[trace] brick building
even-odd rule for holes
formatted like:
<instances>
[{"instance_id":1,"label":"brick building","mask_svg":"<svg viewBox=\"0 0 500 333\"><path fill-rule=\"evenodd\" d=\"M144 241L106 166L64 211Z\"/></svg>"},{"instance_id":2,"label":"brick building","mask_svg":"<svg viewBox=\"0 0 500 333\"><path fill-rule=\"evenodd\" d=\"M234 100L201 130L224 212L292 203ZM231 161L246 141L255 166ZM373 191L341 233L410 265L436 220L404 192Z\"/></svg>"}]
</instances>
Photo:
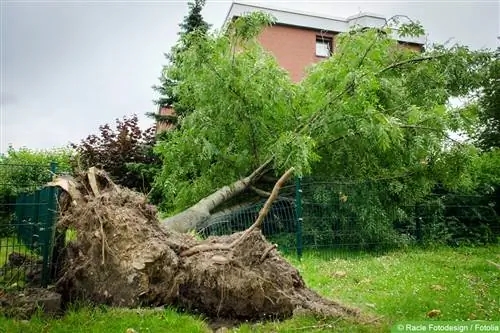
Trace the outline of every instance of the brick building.
<instances>
[{"instance_id":1,"label":"brick building","mask_svg":"<svg viewBox=\"0 0 500 333\"><path fill-rule=\"evenodd\" d=\"M310 65L328 57L335 51L335 39L338 34L347 31L354 26L377 28L384 26L386 18L377 14L363 13L346 18L338 18L321 15L253 5L233 2L226 16L225 23L229 22L237 17L257 11L265 12L272 15L276 20L275 24L266 28L259 37L259 41L263 47L274 55L281 66L289 72L292 80L297 83L304 77L306 68ZM402 37L395 33L394 38L407 47L421 51L424 43L424 38ZM172 108L164 107L159 110L160 114L170 115L175 113ZM168 124L157 124L157 130L162 130L174 127Z\"/></svg>"},{"instance_id":2,"label":"brick building","mask_svg":"<svg viewBox=\"0 0 500 333\"><path fill-rule=\"evenodd\" d=\"M272 15L276 20L275 24L265 29L259 37L260 42L264 48L271 52L276 58L279 64L289 72L294 83L300 81L304 76L306 67L325 58L335 51L335 39L338 34L347 31L354 26L377 28L384 26L387 18L376 14L368 13L362 13L344 19L308 13L265 7L233 2L225 19L226 23L240 16L257 11L265 12ZM424 42L423 38L402 37L395 34L394 38L404 45L416 50L421 50Z\"/></svg>"}]
</instances>

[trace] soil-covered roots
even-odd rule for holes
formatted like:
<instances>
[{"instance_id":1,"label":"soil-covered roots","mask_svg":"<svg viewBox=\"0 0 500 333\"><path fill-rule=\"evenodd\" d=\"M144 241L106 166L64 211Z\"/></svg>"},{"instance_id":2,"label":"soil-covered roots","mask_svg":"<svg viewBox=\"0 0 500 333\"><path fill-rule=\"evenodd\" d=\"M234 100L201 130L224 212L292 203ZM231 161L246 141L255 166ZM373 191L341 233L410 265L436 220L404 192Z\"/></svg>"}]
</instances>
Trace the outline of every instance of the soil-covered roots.
<instances>
[{"instance_id":1,"label":"soil-covered roots","mask_svg":"<svg viewBox=\"0 0 500 333\"><path fill-rule=\"evenodd\" d=\"M57 289L66 300L81 298L104 304L129 307L171 305L213 317L241 319L280 318L290 317L298 308L318 314L338 316L356 316L358 311L325 299L306 287L298 271L281 256L275 246L269 243L257 228L226 236L213 237L200 241L191 235L172 232L161 227L153 206L149 205L143 195L115 185L100 170L94 170L75 179L60 179L53 183L66 189L71 188L74 193L61 203L63 212L59 224L62 229L69 227L76 229L77 238L66 246L62 260L63 264L57 284Z\"/></svg>"}]
</instances>

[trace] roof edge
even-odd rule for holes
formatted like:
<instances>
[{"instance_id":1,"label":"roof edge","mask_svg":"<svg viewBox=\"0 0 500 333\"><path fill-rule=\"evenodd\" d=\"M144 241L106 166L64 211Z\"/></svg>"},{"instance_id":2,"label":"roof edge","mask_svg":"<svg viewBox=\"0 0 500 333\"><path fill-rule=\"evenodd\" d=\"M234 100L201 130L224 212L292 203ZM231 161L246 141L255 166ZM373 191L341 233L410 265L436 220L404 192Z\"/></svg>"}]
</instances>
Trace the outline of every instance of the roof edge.
<instances>
[{"instance_id":1,"label":"roof edge","mask_svg":"<svg viewBox=\"0 0 500 333\"><path fill-rule=\"evenodd\" d=\"M361 26L374 27L380 27L388 20L383 16L375 13L363 12L350 16L347 18L342 18L286 9L277 8L269 6L261 6L237 1L233 1L227 13L224 23L224 25L228 23L232 17L239 16L249 12L263 11L275 16L277 24L281 24L319 30L324 30L341 33L349 31L350 28L357 23L356 20L360 21ZM399 41L423 45L425 44L425 36L415 37L401 37L395 29L394 38Z\"/></svg>"}]
</instances>

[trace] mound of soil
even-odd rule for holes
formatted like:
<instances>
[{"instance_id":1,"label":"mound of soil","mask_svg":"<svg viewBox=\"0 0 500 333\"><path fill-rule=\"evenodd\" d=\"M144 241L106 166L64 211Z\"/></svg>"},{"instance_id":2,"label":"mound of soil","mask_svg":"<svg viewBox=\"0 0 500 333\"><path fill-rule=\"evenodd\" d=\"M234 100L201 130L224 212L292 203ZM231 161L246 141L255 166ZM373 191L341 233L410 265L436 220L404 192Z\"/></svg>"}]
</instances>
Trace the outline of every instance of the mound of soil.
<instances>
[{"instance_id":1,"label":"mound of soil","mask_svg":"<svg viewBox=\"0 0 500 333\"><path fill-rule=\"evenodd\" d=\"M65 250L63 259L64 265L56 286L66 301L81 298L108 305L129 307L171 305L212 317L252 320L266 318L288 318L298 309L328 316L358 316L358 311L323 298L306 286L298 271L283 258L273 245L269 243L258 229L247 233L242 238L242 233L199 240L192 235L173 232L162 228L156 216L156 209L148 204L144 195L114 185L102 171L95 171L82 175L76 180L65 180L66 184L57 183L70 193L62 203L63 210L59 225L63 229L69 227L76 229L77 239L69 243Z\"/></svg>"}]
</instances>

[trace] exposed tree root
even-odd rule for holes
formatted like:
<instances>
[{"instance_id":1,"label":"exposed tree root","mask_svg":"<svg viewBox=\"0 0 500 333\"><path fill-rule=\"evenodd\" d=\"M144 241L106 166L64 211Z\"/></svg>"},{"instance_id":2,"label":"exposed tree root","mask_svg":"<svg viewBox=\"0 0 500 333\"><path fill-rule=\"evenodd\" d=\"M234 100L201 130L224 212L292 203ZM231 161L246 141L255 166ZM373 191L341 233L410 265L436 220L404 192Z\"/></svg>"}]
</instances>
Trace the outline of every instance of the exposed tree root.
<instances>
[{"instance_id":1,"label":"exposed tree root","mask_svg":"<svg viewBox=\"0 0 500 333\"><path fill-rule=\"evenodd\" d=\"M60 187L78 189L79 194L66 205L59 223L60 228L71 227L77 229L77 240L69 243L65 250L64 265L56 286L66 301L77 298L83 298L99 303L125 307L171 305L214 317L244 319L285 318L300 310L328 316L358 316L358 311L323 298L306 287L298 271L281 257L275 246L269 243L259 230L260 224L282 185L294 170L289 170L278 182L256 221L250 228L243 232L221 237L211 237L201 242L191 235L171 231L163 228L157 219L154 207L147 204L145 196L113 184L106 176L95 169L94 176L87 174ZM98 187L89 184L94 179ZM62 180L56 180L54 184L61 184Z\"/></svg>"}]
</instances>

